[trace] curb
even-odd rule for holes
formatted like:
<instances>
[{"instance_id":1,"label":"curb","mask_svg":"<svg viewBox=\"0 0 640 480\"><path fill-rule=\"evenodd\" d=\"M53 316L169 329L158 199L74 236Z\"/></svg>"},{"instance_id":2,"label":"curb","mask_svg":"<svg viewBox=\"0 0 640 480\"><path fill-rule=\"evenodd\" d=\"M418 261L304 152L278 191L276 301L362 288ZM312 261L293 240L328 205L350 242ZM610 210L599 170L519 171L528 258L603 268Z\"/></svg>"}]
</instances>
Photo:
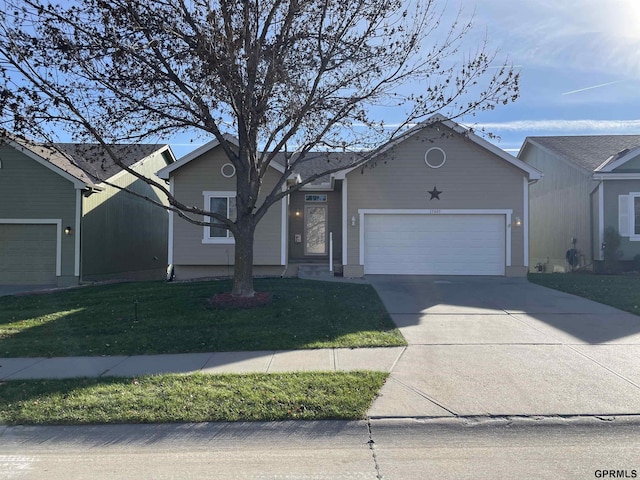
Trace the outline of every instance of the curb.
<instances>
[{"instance_id":1,"label":"curb","mask_svg":"<svg viewBox=\"0 0 640 480\"><path fill-rule=\"evenodd\" d=\"M403 427L420 426L438 428L456 428L460 429L481 428L556 427L566 427L577 426L581 427L610 425L611 426L640 426L640 414L592 414L588 415L579 414L575 415L503 415L467 416L461 415L453 417L378 417L372 416L367 419L373 425L377 427Z\"/></svg>"}]
</instances>

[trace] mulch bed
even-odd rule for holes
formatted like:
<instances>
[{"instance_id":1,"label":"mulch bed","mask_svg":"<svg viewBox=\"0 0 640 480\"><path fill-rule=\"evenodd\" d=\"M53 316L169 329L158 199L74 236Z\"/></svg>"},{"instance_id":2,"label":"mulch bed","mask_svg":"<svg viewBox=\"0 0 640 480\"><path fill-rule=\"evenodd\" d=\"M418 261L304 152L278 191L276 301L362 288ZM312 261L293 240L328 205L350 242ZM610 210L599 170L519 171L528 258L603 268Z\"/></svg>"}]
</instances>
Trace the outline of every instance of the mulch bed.
<instances>
[{"instance_id":1,"label":"mulch bed","mask_svg":"<svg viewBox=\"0 0 640 480\"><path fill-rule=\"evenodd\" d=\"M272 299L271 293L267 292L255 292L254 297L246 297L236 296L229 292L217 294L210 299L209 302L212 307L218 308L241 309L246 309L258 307L266 305L270 303Z\"/></svg>"}]
</instances>

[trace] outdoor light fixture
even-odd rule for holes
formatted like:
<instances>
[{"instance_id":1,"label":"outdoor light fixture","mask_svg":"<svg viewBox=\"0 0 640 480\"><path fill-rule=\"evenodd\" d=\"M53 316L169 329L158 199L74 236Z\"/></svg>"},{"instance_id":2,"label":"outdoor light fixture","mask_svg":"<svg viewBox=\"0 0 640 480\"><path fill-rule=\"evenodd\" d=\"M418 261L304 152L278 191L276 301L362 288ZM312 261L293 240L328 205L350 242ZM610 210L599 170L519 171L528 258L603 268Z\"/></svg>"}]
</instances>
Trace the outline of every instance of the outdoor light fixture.
<instances>
[{"instance_id":1,"label":"outdoor light fixture","mask_svg":"<svg viewBox=\"0 0 640 480\"><path fill-rule=\"evenodd\" d=\"M522 226L522 222L520 217L516 216L515 221L515 225L518 227Z\"/></svg>"},{"instance_id":2,"label":"outdoor light fixture","mask_svg":"<svg viewBox=\"0 0 640 480\"><path fill-rule=\"evenodd\" d=\"M301 215L301 212L298 210L295 211L295 216L298 217Z\"/></svg>"},{"instance_id":3,"label":"outdoor light fixture","mask_svg":"<svg viewBox=\"0 0 640 480\"><path fill-rule=\"evenodd\" d=\"M72 228L70 226L66 226L68 227L65 227L64 232L66 235L70 235L72 232Z\"/></svg>"},{"instance_id":4,"label":"outdoor light fixture","mask_svg":"<svg viewBox=\"0 0 640 480\"><path fill-rule=\"evenodd\" d=\"M355 227L356 223L356 219L355 216L352 216L351 219L351 226L354 227Z\"/></svg>"}]
</instances>

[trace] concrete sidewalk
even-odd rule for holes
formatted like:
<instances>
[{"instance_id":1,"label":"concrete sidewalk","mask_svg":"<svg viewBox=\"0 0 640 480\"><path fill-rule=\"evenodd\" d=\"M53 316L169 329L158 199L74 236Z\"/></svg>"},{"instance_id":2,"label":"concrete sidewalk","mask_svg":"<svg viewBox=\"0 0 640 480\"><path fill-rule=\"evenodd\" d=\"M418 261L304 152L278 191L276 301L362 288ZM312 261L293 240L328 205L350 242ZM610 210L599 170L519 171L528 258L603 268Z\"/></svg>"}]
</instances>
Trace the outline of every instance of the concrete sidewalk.
<instances>
[{"instance_id":1,"label":"concrete sidewalk","mask_svg":"<svg viewBox=\"0 0 640 480\"><path fill-rule=\"evenodd\" d=\"M197 372L212 374L237 373L266 373L308 371L345 371L364 370L391 371L404 351L406 347L389 347L391 348L328 349L281 351L224 352L207 353L123 356L36 358L0 358L0 380L37 379L56 379L80 377L96 377L109 376L126 377L170 373L188 374Z\"/></svg>"}]
</instances>

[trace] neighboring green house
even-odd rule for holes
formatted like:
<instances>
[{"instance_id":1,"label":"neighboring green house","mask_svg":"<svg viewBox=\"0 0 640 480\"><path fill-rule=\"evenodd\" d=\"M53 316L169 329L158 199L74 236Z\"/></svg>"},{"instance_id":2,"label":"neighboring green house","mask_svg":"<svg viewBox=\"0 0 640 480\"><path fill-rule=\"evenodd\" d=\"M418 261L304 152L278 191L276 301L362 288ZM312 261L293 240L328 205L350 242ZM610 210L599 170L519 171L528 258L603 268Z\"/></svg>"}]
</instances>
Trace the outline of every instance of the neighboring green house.
<instances>
[{"instance_id":1,"label":"neighboring green house","mask_svg":"<svg viewBox=\"0 0 640 480\"><path fill-rule=\"evenodd\" d=\"M166 267L168 214L166 210L104 182L122 186L167 205L166 199L155 189L126 171L122 171L107 157L101 154L98 145L62 144L47 146L5 135L0 137L0 285L20 284L65 286L93 280L147 278L163 278ZM175 160L168 145L115 145L115 149L129 167L143 174L151 175Z\"/></svg>"},{"instance_id":2,"label":"neighboring green house","mask_svg":"<svg viewBox=\"0 0 640 480\"><path fill-rule=\"evenodd\" d=\"M606 246L605 231L609 227L614 229L622 236L619 252L621 261L630 261L640 254L640 135L601 135L597 136L559 136L526 138L518 155L519 159L543 172L545 178L531 187L530 220L530 263L532 270L551 272L563 272L575 268L593 267L597 270L603 261ZM569 254L575 248L575 255Z\"/></svg>"},{"instance_id":3,"label":"neighboring green house","mask_svg":"<svg viewBox=\"0 0 640 480\"><path fill-rule=\"evenodd\" d=\"M529 185L540 178L540 172L455 123L437 115L407 132L400 138L379 148L368 164L329 175L303 187L271 208L258 225L255 238L254 271L256 275L296 275L301 265L309 263L325 265L347 277L361 277L368 274L415 274L524 276L528 270L528 205ZM218 142L213 141L157 172L159 177L169 181L171 190L178 201L188 205L202 205L205 210L215 208L233 217L236 191L235 170ZM169 264L173 266L176 280L233 274L234 238L224 229L194 225L170 213L169 242ZM292 184L334 166L347 166L352 159L349 155L335 152L313 152L300 169L289 176L287 182ZM282 157L276 157L264 180L261 196L267 194L285 170Z\"/></svg>"}]
</instances>

